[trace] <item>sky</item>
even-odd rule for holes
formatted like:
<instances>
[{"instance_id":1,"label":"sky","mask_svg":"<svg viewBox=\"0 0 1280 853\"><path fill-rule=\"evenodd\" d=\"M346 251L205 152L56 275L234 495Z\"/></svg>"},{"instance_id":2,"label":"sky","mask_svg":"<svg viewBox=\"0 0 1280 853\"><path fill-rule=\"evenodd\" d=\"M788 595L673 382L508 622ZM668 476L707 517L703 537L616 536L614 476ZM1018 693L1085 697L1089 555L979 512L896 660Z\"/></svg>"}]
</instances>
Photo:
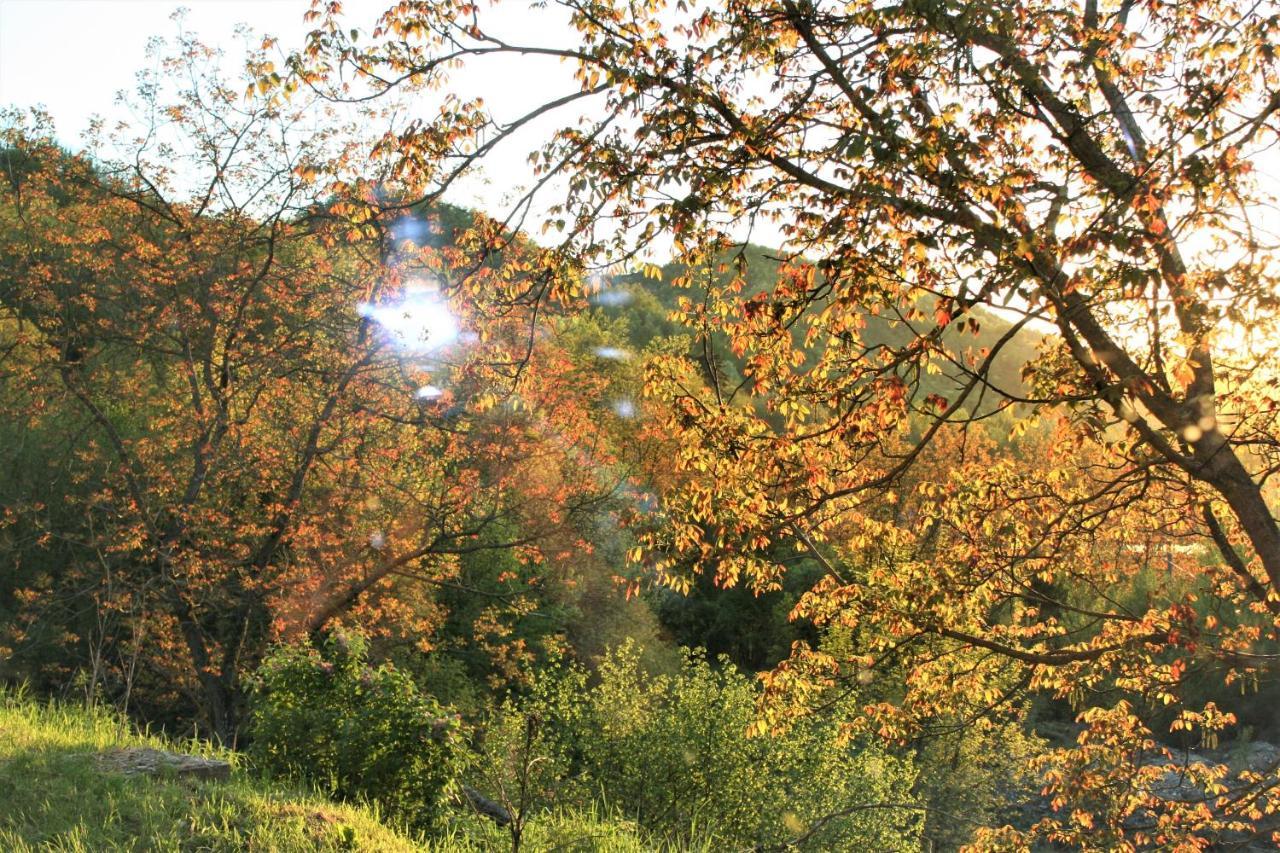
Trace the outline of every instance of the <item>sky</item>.
<instances>
[{"instance_id":1,"label":"sky","mask_svg":"<svg viewBox=\"0 0 1280 853\"><path fill-rule=\"evenodd\" d=\"M43 106L51 113L61 142L74 150L94 114L110 119L126 115L113 103L118 92L133 88L136 72L148 66L146 47L150 37L175 35L178 27L171 17L180 6L186 9L184 28L225 51L229 63L243 55L242 41L235 36L236 25L247 24L257 33L277 36L284 50L299 45L309 27L303 20L310 0L22 0L0 0L0 106ZM544 100L549 92L562 93L578 89L569 70L555 61L523 63L517 73L508 60L472 67L454 90L463 96L482 93L497 116L512 115ZM449 200L494 211L531 177L524 155L517 145L486 163L484 173L461 185ZM554 39L568 30L554 11L531 12L509 7L503 10L501 23L507 32L532 40ZM344 0L343 7L348 24L368 31L392 0Z\"/></svg>"},{"instance_id":2,"label":"sky","mask_svg":"<svg viewBox=\"0 0 1280 853\"><path fill-rule=\"evenodd\" d=\"M115 93L132 86L135 73L146 65L145 48L150 36L174 34L177 25L169 18L180 5L188 9L187 26L214 44L231 45L237 23L248 23L258 30L298 38L307 30L301 19L309 5L306 0L147 0L0 0L0 104L25 106L45 104L57 121L61 137L72 142L95 112L110 115ZM349 0L348 6L354 15L366 10L370 19L384 3L365 0Z\"/></svg>"},{"instance_id":3,"label":"sky","mask_svg":"<svg viewBox=\"0 0 1280 853\"><path fill-rule=\"evenodd\" d=\"M237 24L245 23L262 32L280 36L285 44L296 44L308 29L301 17L310 6L307 0L133 0L0 0L0 104L26 106L44 104L55 117L63 141L74 142L95 112L110 115L115 93L133 86L134 73L146 66L146 41L153 36L169 36L178 31L171 15L181 6L187 9L187 27L211 44L232 47ZM347 0L346 8L351 17L371 20L388 5L386 0Z\"/></svg>"}]
</instances>

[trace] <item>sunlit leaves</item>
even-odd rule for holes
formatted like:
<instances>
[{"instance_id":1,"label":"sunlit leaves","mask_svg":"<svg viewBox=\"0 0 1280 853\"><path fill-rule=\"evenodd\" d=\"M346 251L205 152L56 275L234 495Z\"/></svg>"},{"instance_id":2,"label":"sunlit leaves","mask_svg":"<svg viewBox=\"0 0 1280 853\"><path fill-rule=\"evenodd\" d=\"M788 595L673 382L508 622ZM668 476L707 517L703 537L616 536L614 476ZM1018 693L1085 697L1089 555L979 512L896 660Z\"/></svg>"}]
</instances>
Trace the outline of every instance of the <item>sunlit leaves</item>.
<instances>
[{"instance_id":1,"label":"sunlit leaves","mask_svg":"<svg viewBox=\"0 0 1280 853\"><path fill-rule=\"evenodd\" d=\"M674 312L695 345L645 358L645 440L663 452L645 473L660 494L630 559L673 588L689 589L697 572L764 592L778 585L784 547L821 566L826 577L802 597L794 613L824 631L831 648L801 647L768 678L760 732L892 671L901 693L868 696L847 726L903 741L938 720L1017 713L1029 689L1072 704L1086 735L1048 758L1044 773L1058 812L1037 829L1041 838L1083 846L1196 845L1277 804L1266 792L1239 811L1154 796L1151 785L1165 771L1138 761L1162 739L1139 713L1176 712L1177 731L1210 739L1228 723L1215 709L1185 707L1184 683L1197 668L1243 684L1275 639L1280 553L1274 481L1280 463L1275 250L1257 222L1270 200L1254 166L1276 139L1278 18L1268 8L1222 0L1169 4L1014 4L740 2L721 8L595 0L567 4L574 31L561 43L533 45L472 2L395 3L366 37L341 23L338 4L316 4L309 43L281 75L261 57L254 88L313 86L336 100L393 95L397 87L444 92L432 112L384 133L367 153L385 182L353 175L354 147L336 161L333 247L356 253L379 233L375 208L392 197L437 198L530 124L553 123L528 158L537 183L502 220L476 215L451 244L418 255L474 319L480 353L465 368L467 414L506 430L482 447L504 462L503 448L544 413L573 412L553 386L525 377L528 364L567 373L538 350L535 318L582 306L584 264L615 265L681 291ZM447 92L473 61L536 54L568 63L571 88L508 118ZM778 261L764 281L752 278L743 243L758 228L778 238ZM561 472L534 467L533 492L553 506L564 494ZM521 236L521 222L548 195L545 246ZM649 257L669 243L682 270L674 282ZM93 315L99 295L80 290L66 307ZM279 411L272 422L296 449L302 438ZM58 267L40 260L30 281L46 285ZM92 266L65 234L56 252ZM309 183L325 170L308 165L285 172ZM154 466L162 450L141 440L134 449ZM85 215L83 240L110 242ZM1204 790L1218 792L1222 774L1201 770ZM563 426L582 430L588 419L566 414ZM338 443L352 434L336 426L323 435ZM318 549L311 526L298 539ZM164 423L181 424L173 402Z\"/></svg>"}]
</instances>

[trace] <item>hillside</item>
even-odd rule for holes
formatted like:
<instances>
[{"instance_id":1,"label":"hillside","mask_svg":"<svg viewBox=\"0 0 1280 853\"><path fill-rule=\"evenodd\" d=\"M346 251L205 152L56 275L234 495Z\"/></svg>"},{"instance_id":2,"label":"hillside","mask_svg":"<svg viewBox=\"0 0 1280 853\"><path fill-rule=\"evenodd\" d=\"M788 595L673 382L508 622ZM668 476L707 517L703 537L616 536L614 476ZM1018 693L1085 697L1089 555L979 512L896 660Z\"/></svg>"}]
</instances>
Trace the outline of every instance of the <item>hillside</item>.
<instances>
[{"instance_id":1,"label":"hillside","mask_svg":"<svg viewBox=\"0 0 1280 853\"><path fill-rule=\"evenodd\" d=\"M657 337L688 334L690 330L669 318L681 295L700 301L702 291L674 288L672 282L687 273L686 268L674 262L661 267L662 279L654 280L637 273L617 277L614 281L615 290L599 301L605 315L627 318L631 345L640 350ZM1023 366L1035 357L1045 335L1035 328L1025 328L1006 344L991 366L990 378L995 386L1016 394L1027 391L1021 373ZM977 325L975 330L961 334L958 323L944 333L942 343L952 355L974 354L992 347L1012 328L1010 320L979 304L968 315ZM867 347L886 346L894 349L906 346L920 331L927 331L933 326L926 318L911 329L886 315L867 314L861 336ZM749 243L743 250L746 295L771 291L778 278L780 264L776 251ZM916 392L921 398L930 393L952 398L960 388L957 379L940 375L920 377ZM725 341L716 335L713 348L721 357L720 369L733 385L741 378L742 364L731 355ZM988 395L979 408L988 412L997 402L995 395ZM917 306L924 318L932 317L933 307L923 303ZM795 338L798 345L803 337L803 325L796 325ZM804 369L815 361L817 351L811 349Z\"/></svg>"},{"instance_id":2,"label":"hillside","mask_svg":"<svg viewBox=\"0 0 1280 853\"><path fill-rule=\"evenodd\" d=\"M507 829L460 807L449 830L428 840L410 838L381 823L375 809L341 803L262 780L242 765L243 755L197 742L176 743L157 736L140 734L114 713L43 702L0 689L0 849L6 853L46 850L86 853L117 850L178 851L338 851L374 853L480 853L511 846ZM634 853L671 848L643 840L632 822L588 808L584 810L539 810L523 836L527 850L569 849L602 853ZM200 780L165 770L154 776L125 774L119 767L140 762L119 760L123 755L149 750L232 763L229 781ZM693 853L709 849L697 841L680 848Z\"/></svg>"},{"instance_id":3,"label":"hillside","mask_svg":"<svg viewBox=\"0 0 1280 853\"><path fill-rule=\"evenodd\" d=\"M158 737L137 735L115 716L52 705L38 705L9 694L0 694L0 850L56 849L65 851L150 850L412 851L420 847L379 823L372 811L331 802L261 782L237 767L228 782L196 781L168 774L157 777L132 776L104 767L100 756L129 748L180 749ZM183 745L198 755L233 760L231 754L203 746Z\"/></svg>"}]
</instances>

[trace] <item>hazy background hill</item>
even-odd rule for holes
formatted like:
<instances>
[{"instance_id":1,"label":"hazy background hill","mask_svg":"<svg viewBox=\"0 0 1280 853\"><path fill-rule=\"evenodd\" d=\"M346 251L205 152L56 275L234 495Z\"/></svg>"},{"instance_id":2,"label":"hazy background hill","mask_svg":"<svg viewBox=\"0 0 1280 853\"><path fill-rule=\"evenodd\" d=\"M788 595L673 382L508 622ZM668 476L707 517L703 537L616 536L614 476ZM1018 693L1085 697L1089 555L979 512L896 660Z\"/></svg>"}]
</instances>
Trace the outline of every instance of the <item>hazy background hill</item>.
<instances>
[{"instance_id":1,"label":"hazy background hill","mask_svg":"<svg viewBox=\"0 0 1280 853\"><path fill-rule=\"evenodd\" d=\"M691 329L670 318L682 296L697 301L702 293L695 288L677 288L671 284L688 272L684 266L670 262L662 267L660 280L634 273L614 278L610 294L600 301L601 310L611 317L627 317L631 345L639 351L658 337L690 335ZM976 334L970 325L954 322L943 334L944 345L957 356L977 354L994 346L1011 329L1012 321L983 306L976 306L967 316L978 324ZM996 386L1016 394L1026 390L1021 368L1033 358L1047 335L1033 328L1025 328L1006 344L995 360L989 377ZM921 333L933 329L933 306L923 300L917 307L923 318L909 325L886 312L878 315L868 314L862 336L865 345L903 348ZM742 251L746 272L746 296L770 291L775 287L782 263L776 250L749 243ZM953 398L960 385L945 374L923 376L917 395L935 394ZM735 382L742 377L742 362L734 357L723 339L716 339L714 349L724 375ZM820 343L811 348L806 367L814 362ZM988 410L997 401L989 394L982 407ZM800 340L804 330L797 325L796 340ZM905 313L908 306L897 306Z\"/></svg>"}]
</instances>

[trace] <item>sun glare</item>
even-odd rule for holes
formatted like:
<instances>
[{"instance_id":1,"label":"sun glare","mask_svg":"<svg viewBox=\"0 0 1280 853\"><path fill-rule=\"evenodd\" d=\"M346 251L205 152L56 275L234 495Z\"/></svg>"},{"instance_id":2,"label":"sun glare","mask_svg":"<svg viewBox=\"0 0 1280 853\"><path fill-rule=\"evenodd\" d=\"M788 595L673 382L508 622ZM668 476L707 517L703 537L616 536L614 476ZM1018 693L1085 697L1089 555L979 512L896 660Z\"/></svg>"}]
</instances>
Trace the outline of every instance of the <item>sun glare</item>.
<instances>
[{"instance_id":1,"label":"sun glare","mask_svg":"<svg viewBox=\"0 0 1280 853\"><path fill-rule=\"evenodd\" d=\"M416 285L408 287L403 297L397 301L384 303L359 303L358 313L374 320L389 334L397 345L410 352L425 353L436 351L457 341L460 335L460 328L457 319L437 289L424 285Z\"/></svg>"}]
</instances>

